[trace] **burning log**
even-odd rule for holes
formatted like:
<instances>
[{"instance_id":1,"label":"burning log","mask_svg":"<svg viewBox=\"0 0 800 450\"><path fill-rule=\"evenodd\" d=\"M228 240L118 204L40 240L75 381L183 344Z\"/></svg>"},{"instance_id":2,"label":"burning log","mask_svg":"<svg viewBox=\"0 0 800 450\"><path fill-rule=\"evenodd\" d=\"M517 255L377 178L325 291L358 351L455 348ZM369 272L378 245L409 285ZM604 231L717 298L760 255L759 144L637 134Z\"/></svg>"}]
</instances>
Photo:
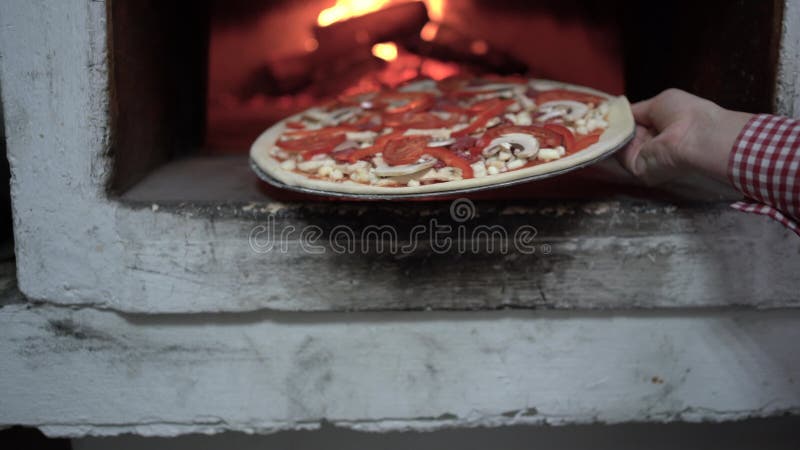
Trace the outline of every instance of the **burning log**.
<instances>
[{"instance_id":1,"label":"burning log","mask_svg":"<svg viewBox=\"0 0 800 450\"><path fill-rule=\"evenodd\" d=\"M243 98L247 98L257 93L264 93L273 96L297 93L313 85L316 93L320 95L329 94L337 89L342 89L368 71L378 69L382 63L375 60L371 53L372 45L384 41L407 40L417 35L428 20L427 10L423 2L411 2L396 5L371 13L332 24L326 27L316 26L313 31L319 44L318 48L310 53L298 55L267 63L252 74L241 93Z\"/></svg>"},{"instance_id":2,"label":"burning log","mask_svg":"<svg viewBox=\"0 0 800 450\"><path fill-rule=\"evenodd\" d=\"M366 15L339 22L323 27L318 26L314 28L314 34L320 46L316 52L317 57L323 59L340 56L348 53L355 47L364 47L368 49L374 44L381 42L406 39L412 36L417 36L429 19L425 4L421 2L411 2L398 4Z\"/></svg>"},{"instance_id":3,"label":"burning log","mask_svg":"<svg viewBox=\"0 0 800 450\"><path fill-rule=\"evenodd\" d=\"M410 51L428 57L470 66L480 72L485 72L503 74L521 74L529 72L527 65L505 52L492 46L485 41L472 36L461 30L446 24L440 24L433 38L429 41L422 40L417 36L400 41L402 45Z\"/></svg>"},{"instance_id":4,"label":"burning log","mask_svg":"<svg viewBox=\"0 0 800 450\"><path fill-rule=\"evenodd\" d=\"M246 99L260 93L274 96L297 93L308 87L313 81L314 64L313 59L308 55L297 55L270 62L251 73L240 91L240 96Z\"/></svg>"},{"instance_id":5,"label":"burning log","mask_svg":"<svg viewBox=\"0 0 800 450\"><path fill-rule=\"evenodd\" d=\"M340 59L339 61L317 68L313 75L314 79L311 91L315 96L320 97L334 96L339 94L365 76L370 73L374 73L384 67L385 63L372 55L368 48L361 51L357 52L346 59Z\"/></svg>"}]
</instances>

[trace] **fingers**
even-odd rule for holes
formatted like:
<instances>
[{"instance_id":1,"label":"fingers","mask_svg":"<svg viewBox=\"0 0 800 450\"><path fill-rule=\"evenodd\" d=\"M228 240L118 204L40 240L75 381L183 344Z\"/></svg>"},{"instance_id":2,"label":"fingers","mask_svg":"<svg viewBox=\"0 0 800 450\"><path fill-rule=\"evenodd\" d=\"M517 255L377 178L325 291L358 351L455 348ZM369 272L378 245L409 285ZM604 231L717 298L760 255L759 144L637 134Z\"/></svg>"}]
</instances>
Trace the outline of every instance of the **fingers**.
<instances>
[{"instance_id":1,"label":"fingers","mask_svg":"<svg viewBox=\"0 0 800 450\"><path fill-rule=\"evenodd\" d=\"M644 100L631 105L632 112L635 120L637 123L647 127L653 127L652 110L654 98Z\"/></svg>"},{"instance_id":2,"label":"fingers","mask_svg":"<svg viewBox=\"0 0 800 450\"><path fill-rule=\"evenodd\" d=\"M664 91L656 96L646 100L635 103L631 107L636 122L647 127L659 132L668 127L681 118L686 116L696 110L706 110L710 107L716 106L712 103L681 90L672 88Z\"/></svg>"},{"instance_id":3,"label":"fingers","mask_svg":"<svg viewBox=\"0 0 800 450\"><path fill-rule=\"evenodd\" d=\"M655 97L631 105L632 112L637 124L636 133L632 142L617 155L618 160L631 174L648 184L656 184L674 177L679 174L681 143L685 141L693 117L697 117L697 111L706 111L717 106L712 103L676 89L668 89Z\"/></svg>"}]
</instances>

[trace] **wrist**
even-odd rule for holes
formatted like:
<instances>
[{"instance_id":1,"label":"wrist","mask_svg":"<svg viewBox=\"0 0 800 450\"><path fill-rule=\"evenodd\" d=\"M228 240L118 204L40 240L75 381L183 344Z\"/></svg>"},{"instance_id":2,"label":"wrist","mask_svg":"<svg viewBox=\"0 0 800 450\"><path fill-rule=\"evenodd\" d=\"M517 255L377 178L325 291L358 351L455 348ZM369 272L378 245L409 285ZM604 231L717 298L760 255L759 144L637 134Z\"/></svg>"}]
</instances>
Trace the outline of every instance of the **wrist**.
<instances>
[{"instance_id":1,"label":"wrist","mask_svg":"<svg viewBox=\"0 0 800 450\"><path fill-rule=\"evenodd\" d=\"M709 107L705 108L695 117L692 138L682 153L685 163L694 170L723 182L728 183L728 162L735 143L744 127L754 115L752 114L728 110L709 102Z\"/></svg>"}]
</instances>

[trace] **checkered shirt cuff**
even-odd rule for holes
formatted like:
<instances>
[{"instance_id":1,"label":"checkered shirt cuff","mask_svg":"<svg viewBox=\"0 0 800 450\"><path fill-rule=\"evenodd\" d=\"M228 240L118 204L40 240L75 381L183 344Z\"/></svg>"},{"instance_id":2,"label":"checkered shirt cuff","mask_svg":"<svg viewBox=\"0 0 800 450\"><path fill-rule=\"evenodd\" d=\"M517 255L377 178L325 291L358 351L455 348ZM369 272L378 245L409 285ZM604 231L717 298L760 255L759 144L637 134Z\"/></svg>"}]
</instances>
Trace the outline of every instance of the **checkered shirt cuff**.
<instances>
[{"instance_id":1,"label":"checkered shirt cuff","mask_svg":"<svg viewBox=\"0 0 800 450\"><path fill-rule=\"evenodd\" d=\"M735 143L729 160L728 175L733 185L748 198L744 201L736 202L731 206L739 210L765 215L771 217L799 235L798 218L800 218L800 121L771 115L762 114L754 116L742 130Z\"/></svg>"}]
</instances>

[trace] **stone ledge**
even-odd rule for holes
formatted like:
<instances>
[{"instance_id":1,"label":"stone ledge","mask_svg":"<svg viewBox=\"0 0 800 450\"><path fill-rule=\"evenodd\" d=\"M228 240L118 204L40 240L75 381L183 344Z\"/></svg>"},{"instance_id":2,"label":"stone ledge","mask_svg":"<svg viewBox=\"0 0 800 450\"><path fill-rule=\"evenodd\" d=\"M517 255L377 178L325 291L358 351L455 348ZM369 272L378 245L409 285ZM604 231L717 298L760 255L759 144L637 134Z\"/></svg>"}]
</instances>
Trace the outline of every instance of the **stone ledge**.
<instances>
[{"instance_id":1,"label":"stone ledge","mask_svg":"<svg viewBox=\"0 0 800 450\"><path fill-rule=\"evenodd\" d=\"M125 433L168 436L199 432L239 431L265 433L281 430L318 428L324 422L352 429L376 431L524 424L564 424L689 421L712 422L800 413L800 396L796 387L800 372L794 344L800 337L800 311L702 311L587 313L548 312L398 313L267 313L184 315L124 315L90 309L13 305L0 308L0 393L0 424L21 424L40 427L52 436L115 435Z\"/></svg>"}]
</instances>

